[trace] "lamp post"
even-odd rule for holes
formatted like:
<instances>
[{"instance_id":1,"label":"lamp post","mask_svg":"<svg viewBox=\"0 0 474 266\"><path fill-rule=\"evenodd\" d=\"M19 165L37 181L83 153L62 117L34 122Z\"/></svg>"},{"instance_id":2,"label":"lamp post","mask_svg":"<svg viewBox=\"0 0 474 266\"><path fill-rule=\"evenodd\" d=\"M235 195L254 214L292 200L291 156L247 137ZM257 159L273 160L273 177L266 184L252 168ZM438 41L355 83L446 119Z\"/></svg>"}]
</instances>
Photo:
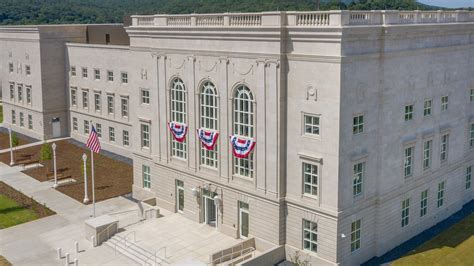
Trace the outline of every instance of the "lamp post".
<instances>
[{"instance_id":1,"label":"lamp post","mask_svg":"<svg viewBox=\"0 0 474 266\"><path fill-rule=\"evenodd\" d=\"M83 202L85 204L89 202L89 200L87 192L87 168L86 163L87 159L87 155L84 153L82 157L84 165L84 192L85 194Z\"/></svg>"},{"instance_id":2,"label":"lamp post","mask_svg":"<svg viewBox=\"0 0 474 266\"><path fill-rule=\"evenodd\" d=\"M10 128L7 130L9 131L9 135L10 149L10 156L11 160L10 162L10 166L13 166L14 162L13 156L12 137L12 129Z\"/></svg>"},{"instance_id":3,"label":"lamp post","mask_svg":"<svg viewBox=\"0 0 474 266\"><path fill-rule=\"evenodd\" d=\"M56 157L56 147L57 147L55 143L52 144L53 155L53 159L54 175L54 181L53 188L57 188L58 187L57 180L57 174Z\"/></svg>"}]
</instances>

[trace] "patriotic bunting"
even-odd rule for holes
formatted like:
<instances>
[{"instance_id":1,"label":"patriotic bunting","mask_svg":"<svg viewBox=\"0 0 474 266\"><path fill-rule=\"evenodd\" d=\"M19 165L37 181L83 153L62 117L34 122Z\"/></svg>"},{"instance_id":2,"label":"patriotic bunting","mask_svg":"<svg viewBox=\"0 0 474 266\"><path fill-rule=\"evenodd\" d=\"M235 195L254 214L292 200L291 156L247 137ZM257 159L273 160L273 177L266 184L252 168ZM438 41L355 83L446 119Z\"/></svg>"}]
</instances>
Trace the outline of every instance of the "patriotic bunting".
<instances>
[{"instance_id":1,"label":"patriotic bunting","mask_svg":"<svg viewBox=\"0 0 474 266\"><path fill-rule=\"evenodd\" d=\"M175 140L179 142L184 142L186 136L187 130L187 125L183 123L174 122L170 122L169 121L168 126Z\"/></svg>"},{"instance_id":2,"label":"patriotic bunting","mask_svg":"<svg viewBox=\"0 0 474 266\"><path fill-rule=\"evenodd\" d=\"M247 138L236 135L231 135L230 138L231 144L233 148L233 153L235 157L240 158L247 158L252 151L255 146L255 140L251 138Z\"/></svg>"},{"instance_id":3,"label":"patriotic bunting","mask_svg":"<svg viewBox=\"0 0 474 266\"><path fill-rule=\"evenodd\" d=\"M202 128L198 129L197 128L197 133L200 140L204 147L205 148L208 150L213 150L217 140L219 133L215 130L210 130Z\"/></svg>"}]
</instances>

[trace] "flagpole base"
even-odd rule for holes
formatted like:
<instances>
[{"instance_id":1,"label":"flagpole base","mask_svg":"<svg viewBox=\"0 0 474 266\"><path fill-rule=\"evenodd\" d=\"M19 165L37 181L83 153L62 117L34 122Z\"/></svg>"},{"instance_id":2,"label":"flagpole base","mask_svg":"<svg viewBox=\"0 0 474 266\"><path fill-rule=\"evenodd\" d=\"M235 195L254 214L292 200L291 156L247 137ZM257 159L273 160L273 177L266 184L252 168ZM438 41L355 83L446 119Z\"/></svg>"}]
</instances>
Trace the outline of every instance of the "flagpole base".
<instances>
[{"instance_id":1,"label":"flagpole base","mask_svg":"<svg viewBox=\"0 0 474 266\"><path fill-rule=\"evenodd\" d=\"M89 202L89 198L85 197L87 198L84 198L83 203L86 204Z\"/></svg>"}]
</instances>

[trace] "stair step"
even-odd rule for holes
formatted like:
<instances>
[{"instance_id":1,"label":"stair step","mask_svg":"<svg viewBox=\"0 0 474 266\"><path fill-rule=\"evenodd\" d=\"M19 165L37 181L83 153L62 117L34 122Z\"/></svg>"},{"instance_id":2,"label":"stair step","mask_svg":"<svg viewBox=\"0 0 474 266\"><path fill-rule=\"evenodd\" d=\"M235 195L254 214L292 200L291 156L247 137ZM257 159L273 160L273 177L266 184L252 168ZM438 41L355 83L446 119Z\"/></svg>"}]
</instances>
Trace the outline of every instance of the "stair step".
<instances>
[{"instance_id":1,"label":"stair step","mask_svg":"<svg viewBox=\"0 0 474 266\"><path fill-rule=\"evenodd\" d=\"M151 260L151 255L150 255L146 252L138 248L134 245L126 245L122 239L115 237L113 237L109 239L109 240L105 242L108 246L122 254L128 257L141 265L154 265L155 262ZM157 259L157 261L158 266L160 262Z\"/></svg>"}]
</instances>

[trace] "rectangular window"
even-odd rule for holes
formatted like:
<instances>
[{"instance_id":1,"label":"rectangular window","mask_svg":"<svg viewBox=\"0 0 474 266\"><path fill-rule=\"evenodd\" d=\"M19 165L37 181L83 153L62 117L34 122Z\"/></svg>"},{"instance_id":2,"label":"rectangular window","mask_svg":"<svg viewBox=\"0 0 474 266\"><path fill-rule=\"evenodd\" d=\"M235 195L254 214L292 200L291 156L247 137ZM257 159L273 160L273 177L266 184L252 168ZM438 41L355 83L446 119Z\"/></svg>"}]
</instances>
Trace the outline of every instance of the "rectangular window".
<instances>
[{"instance_id":1,"label":"rectangular window","mask_svg":"<svg viewBox=\"0 0 474 266\"><path fill-rule=\"evenodd\" d=\"M18 93L18 101L21 102L23 101L23 87L22 85L18 85L17 87Z\"/></svg>"},{"instance_id":2,"label":"rectangular window","mask_svg":"<svg viewBox=\"0 0 474 266\"><path fill-rule=\"evenodd\" d=\"M144 104L149 104L150 102L150 94L149 90L145 89L141 89L141 103Z\"/></svg>"},{"instance_id":3,"label":"rectangular window","mask_svg":"<svg viewBox=\"0 0 474 266\"><path fill-rule=\"evenodd\" d=\"M94 104L95 110L96 112L100 112L101 110L101 98L99 93L95 93L94 96Z\"/></svg>"},{"instance_id":4,"label":"rectangular window","mask_svg":"<svg viewBox=\"0 0 474 266\"><path fill-rule=\"evenodd\" d=\"M11 113L12 120L12 124L16 124L16 114L15 110L12 110Z\"/></svg>"},{"instance_id":5,"label":"rectangular window","mask_svg":"<svg viewBox=\"0 0 474 266\"><path fill-rule=\"evenodd\" d=\"M96 124L96 129L95 127L98 137L101 138L102 138L102 131L101 124L97 123Z\"/></svg>"},{"instance_id":6,"label":"rectangular window","mask_svg":"<svg viewBox=\"0 0 474 266\"><path fill-rule=\"evenodd\" d=\"M10 89L10 100L13 101L14 101L15 97L15 89L14 91L15 84L11 82L9 83Z\"/></svg>"},{"instance_id":7,"label":"rectangular window","mask_svg":"<svg viewBox=\"0 0 474 266\"><path fill-rule=\"evenodd\" d=\"M318 194L318 167L319 166L306 163L303 163L303 170L304 190L304 194L313 196L317 196Z\"/></svg>"},{"instance_id":8,"label":"rectangular window","mask_svg":"<svg viewBox=\"0 0 474 266\"><path fill-rule=\"evenodd\" d=\"M432 140L428 140L423 143L423 169L425 170L430 168L431 166L431 162L432 144Z\"/></svg>"},{"instance_id":9,"label":"rectangular window","mask_svg":"<svg viewBox=\"0 0 474 266\"><path fill-rule=\"evenodd\" d=\"M113 127L109 127L109 141L114 142L115 142L115 129Z\"/></svg>"},{"instance_id":10,"label":"rectangular window","mask_svg":"<svg viewBox=\"0 0 474 266\"><path fill-rule=\"evenodd\" d=\"M71 66L70 70L71 76L76 76L76 67L75 66Z\"/></svg>"},{"instance_id":11,"label":"rectangular window","mask_svg":"<svg viewBox=\"0 0 474 266\"><path fill-rule=\"evenodd\" d=\"M31 75L31 69L30 65L25 65L25 71L26 75Z\"/></svg>"},{"instance_id":12,"label":"rectangular window","mask_svg":"<svg viewBox=\"0 0 474 266\"><path fill-rule=\"evenodd\" d=\"M356 134L363 133L364 129L364 116L362 115L357 116L353 117L353 134Z\"/></svg>"},{"instance_id":13,"label":"rectangular window","mask_svg":"<svg viewBox=\"0 0 474 266\"><path fill-rule=\"evenodd\" d=\"M405 121L409 121L414 119L413 118L414 105L407 105L405 106L405 110L404 117Z\"/></svg>"},{"instance_id":14,"label":"rectangular window","mask_svg":"<svg viewBox=\"0 0 474 266\"><path fill-rule=\"evenodd\" d=\"M13 63L9 63L9 72L12 73L14 72L14 67Z\"/></svg>"},{"instance_id":15,"label":"rectangular window","mask_svg":"<svg viewBox=\"0 0 474 266\"><path fill-rule=\"evenodd\" d=\"M443 206L444 202L444 197L445 181L438 183L437 205L438 209L439 208Z\"/></svg>"},{"instance_id":16,"label":"rectangular window","mask_svg":"<svg viewBox=\"0 0 474 266\"><path fill-rule=\"evenodd\" d=\"M75 117L73 117L73 131L77 132L78 130L78 119Z\"/></svg>"},{"instance_id":17,"label":"rectangular window","mask_svg":"<svg viewBox=\"0 0 474 266\"><path fill-rule=\"evenodd\" d=\"M82 77L84 78L88 78L88 69L86 68L82 68Z\"/></svg>"},{"instance_id":18,"label":"rectangular window","mask_svg":"<svg viewBox=\"0 0 474 266\"><path fill-rule=\"evenodd\" d=\"M474 102L474 89L470 89L470 102Z\"/></svg>"},{"instance_id":19,"label":"rectangular window","mask_svg":"<svg viewBox=\"0 0 474 266\"><path fill-rule=\"evenodd\" d=\"M421 192L420 203L420 217L422 217L426 215L427 214L428 200L428 190L425 190Z\"/></svg>"},{"instance_id":20,"label":"rectangular window","mask_svg":"<svg viewBox=\"0 0 474 266\"><path fill-rule=\"evenodd\" d=\"M432 113L432 100L425 100L424 103L424 114L425 118L426 116L430 116Z\"/></svg>"},{"instance_id":21,"label":"rectangular window","mask_svg":"<svg viewBox=\"0 0 474 266\"><path fill-rule=\"evenodd\" d=\"M129 132L124 130L123 133L123 146L124 146L128 147L129 145Z\"/></svg>"},{"instance_id":22,"label":"rectangular window","mask_svg":"<svg viewBox=\"0 0 474 266\"><path fill-rule=\"evenodd\" d=\"M128 82L128 73L124 72L122 72L121 75L121 80L123 84L127 84Z\"/></svg>"},{"instance_id":23,"label":"rectangular window","mask_svg":"<svg viewBox=\"0 0 474 266\"><path fill-rule=\"evenodd\" d=\"M402 205L401 226L404 227L408 225L409 223L409 213L410 203L410 199L406 199L402 201Z\"/></svg>"},{"instance_id":24,"label":"rectangular window","mask_svg":"<svg viewBox=\"0 0 474 266\"><path fill-rule=\"evenodd\" d=\"M86 90L82 91L82 95L83 107L84 109L88 109L88 101L89 103L88 99L89 101L88 96L88 91L84 91Z\"/></svg>"},{"instance_id":25,"label":"rectangular window","mask_svg":"<svg viewBox=\"0 0 474 266\"><path fill-rule=\"evenodd\" d=\"M84 121L84 134L89 134L89 121L85 120Z\"/></svg>"},{"instance_id":26,"label":"rectangular window","mask_svg":"<svg viewBox=\"0 0 474 266\"><path fill-rule=\"evenodd\" d=\"M71 105L73 106L77 106L77 90L76 88L72 88L71 86Z\"/></svg>"},{"instance_id":27,"label":"rectangular window","mask_svg":"<svg viewBox=\"0 0 474 266\"><path fill-rule=\"evenodd\" d=\"M320 117L316 116L308 115L304 115L304 133L306 134L315 135L319 135L320 133Z\"/></svg>"},{"instance_id":28,"label":"rectangular window","mask_svg":"<svg viewBox=\"0 0 474 266\"><path fill-rule=\"evenodd\" d=\"M26 98L27 104L31 104L32 100L32 87L30 86L26 86Z\"/></svg>"},{"instance_id":29,"label":"rectangular window","mask_svg":"<svg viewBox=\"0 0 474 266\"><path fill-rule=\"evenodd\" d=\"M107 106L108 114L114 114L114 96L110 95L108 95L107 98Z\"/></svg>"},{"instance_id":30,"label":"rectangular window","mask_svg":"<svg viewBox=\"0 0 474 266\"><path fill-rule=\"evenodd\" d=\"M317 223L313 222L303 219L303 249L306 250L313 252L317 252Z\"/></svg>"},{"instance_id":31,"label":"rectangular window","mask_svg":"<svg viewBox=\"0 0 474 266\"><path fill-rule=\"evenodd\" d=\"M449 134L445 134L441 136L441 140L440 155L440 160L443 162L447 160L448 158Z\"/></svg>"},{"instance_id":32,"label":"rectangular window","mask_svg":"<svg viewBox=\"0 0 474 266\"><path fill-rule=\"evenodd\" d=\"M142 165L142 170L143 184L143 188L147 188L150 189L151 187L151 174L150 167L145 165Z\"/></svg>"},{"instance_id":33,"label":"rectangular window","mask_svg":"<svg viewBox=\"0 0 474 266\"><path fill-rule=\"evenodd\" d=\"M465 185L465 189L467 190L471 189L472 173L472 166L470 166L466 168L466 172Z\"/></svg>"},{"instance_id":34,"label":"rectangular window","mask_svg":"<svg viewBox=\"0 0 474 266\"><path fill-rule=\"evenodd\" d=\"M359 219L351 223L351 252L353 252L361 248L361 220Z\"/></svg>"},{"instance_id":35,"label":"rectangular window","mask_svg":"<svg viewBox=\"0 0 474 266\"><path fill-rule=\"evenodd\" d=\"M145 124L141 124L141 147L144 148L149 148L150 146L150 136L149 125Z\"/></svg>"},{"instance_id":36,"label":"rectangular window","mask_svg":"<svg viewBox=\"0 0 474 266\"><path fill-rule=\"evenodd\" d=\"M365 174L365 162L361 162L353 165L353 195L354 197L359 195L362 193L364 176Z\"/></svg>"},{"instance_id":37,"label":"rectangular window","mask_svg":"<svg viewBox=\"0 0 474 266\"><path fill-rule=\"evenodd\" d=\"M101 76L100 78L100 70L98 69L94 69L94 74L95 80L100 80Z\"/></svg>"},{"instance_id":38,"label":"rectangular window","mask_svg":"<svg viewBox=\"0 0 474 266\"><path fill-rule=\"evenodd\" d=\"M32 115L30 114L28 114L28 129L32 130L33 128L33 122Z\"/></svg>"},{"instance_id":39,"label":"rectangular window","mask_svg":"<svg viewBox=\"0 0 474 266\"><path fill-rule=\"evenodd\" d=\"M115 81L114 80L114 75L113 71L107 71L107 80L111 82Z\"/></svg>"},{"instance_id":40,"label":"rectangular window","mask_svg":"<svg viewBox=\"0 0 474 266\"><path fill-rule=\"evenodd\" d=\"M404 151L404 176L407 177L412 175L413 173L413 161L414 147L406 147Z\"/></svg>"},{"instance_id":41,"label":"rectangular window","mask_svg":"<svg viewBox=\"0 0 474 266\"><path fill-rule=\"evenodd\" d=\"M441 99L441 111L447 111L448 109L448 96L443 96Z\"/></svg>"},{"instance_id":42,"label":"rectangular window","mask_svg":"<svg viewBox=\"0 0 474 266\"><path fill-rule=\"evenodd\" d=\"M470 147L474 147L474 123L471 123L470 126L469 139L469 143Z\"/></svg>"},{"instance_id":43,"label":"rectangular window","mask_svg":"<svg viewBox=\"0 0 474 266\"><path fill-rule=\"evenodd\" d=\"M20 118L20 127L24 127L24 115L21 111L19 116Z\"/></svg>"},{"instance_id":44,"label":"rectangular window","mask_svg":"<svg viewBox=\"0 0 474 266\"><path fill-rule=\"evenodd\" d=\"M121 101L121 113L123 118L128 118L128 99L126 98L122 98Z\"/></svg>"}]
</instances>

